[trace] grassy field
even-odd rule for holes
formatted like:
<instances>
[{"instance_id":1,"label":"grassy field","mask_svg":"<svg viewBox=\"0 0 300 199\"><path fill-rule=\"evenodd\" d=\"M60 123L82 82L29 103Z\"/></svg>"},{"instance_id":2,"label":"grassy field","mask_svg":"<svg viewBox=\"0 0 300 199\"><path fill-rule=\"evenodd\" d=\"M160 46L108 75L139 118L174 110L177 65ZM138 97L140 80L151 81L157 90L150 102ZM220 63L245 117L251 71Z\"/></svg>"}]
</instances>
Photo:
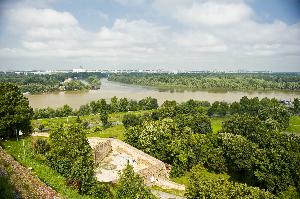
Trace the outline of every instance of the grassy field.
<instances>
[{"instance_id":1,"label":"grassy field","mask_svg":"<svg viewBox=\"0 0 300 199\"><path fill-rule=\"evenodd\" d=\"M290 119L290 125L287 129L287 132L291 133L300 134L300 116L292 116Z\"/></svg>"},{"instance_id":2,"label":"grassy field","mask_svg":"<svg viewBox=\"0 0 300 199\"><path fill-rule=\"evenodd\" d=\"M92 137L109 138L116 138L120 140L124 140L124 133L125 129L123 125L122 124L120 125L113 126L109 128L100 128L99 131L97 131L90 133L87 134L87 137Z\"/></svg>"},{"instance_id":3,"label":"grassy field","mask_svg":"<svg viewBox=\"0 0 300 199\"><path fill-rule=\"evenodd\" d=\"M102 127L101 124L100 120L99 115L90 115L86 116L81 116L80 119L84 122L88 122L88 124L91 124L95 126L88 129L87 130L87 137L96 137L107 138L111 137L116 138L121 140L125 139L123 135L125 130L124 126L121 124L115 124L110 127L106 128ZM32 125L34 129L38 129L39 125L43 124L45 129L51 130L50 129L61 124L69 123L71 124L75 122L77 118L78 117L62 117L60 118L54 118L44 119L32 120ZM117 113L109 114L109 121L113 123L116 122L121 122L124 115L129 113L127 112L120 112L122 113ZM132 112L129 112L136 115L140 115L151 112L149 111L136 111Z\"/></svg>"},{"instance_id":4,"label":"grassy field","mask_svg":"<svg viewBox=\"0 0 300 199\"><path fill-rule=\"evenodd\" d=\"M221 131L222 126L222 122L227 118L225 117L213 117L215 118L211 118L211 125L214 133L217 133L220 129Z\"/></svg>"},{"instance_id":5,"label":"grassy field","mask_svg":"<svg viewBox=\"0 0 300 199\"><path fill-rule=\"evenodd\" d=\"M43 160L38 158L40 156L35 156L32 152L32 141L33 137L27 137L29 138L22 139L18 141L14 140L10 140L3 143L5 150L15 158L19 162L26 167L31 167L33 174L37 175L40 179L55 190L60 193L63 198L89 199L91 197L83 196L79 194L74 190L67 186L66 183L65 178L51 168L46 165ZM23 144L24 141L24 146Z\"/></svg>"}]
</instances>

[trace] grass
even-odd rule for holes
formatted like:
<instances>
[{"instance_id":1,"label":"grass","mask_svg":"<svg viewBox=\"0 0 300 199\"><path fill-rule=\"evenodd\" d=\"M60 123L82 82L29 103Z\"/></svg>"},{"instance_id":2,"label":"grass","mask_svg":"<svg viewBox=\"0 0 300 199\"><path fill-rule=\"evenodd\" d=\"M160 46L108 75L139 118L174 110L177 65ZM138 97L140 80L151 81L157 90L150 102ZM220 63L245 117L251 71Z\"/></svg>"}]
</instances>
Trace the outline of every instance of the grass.
<instances>
[{"instance_id":1,"label":"grass","mask_svg":"<svg viewBox=\"0 0 300 199\"><path fill-rule=\"evenodd\" d=\"M165 189L158 186L153 186L149 189L154 190L160 191L172 194L178 196L184 196L185 192L185 191L173 189Z\"/></svg>"},{"instance_id":2,"label":"grass","mask_svg":"<svg viewBox=\"0 0 300 199\"><path fill-rule=\"evenodd\" d=\"M66 117L48 118L42 119L32 120L32 125L35 130L36 127L37 129L39 125L42 124L46 127L44 128L51 128L52 126L56 126L63 123L73 123L75 122L77 117L75 116L69 116L71 117ZM146 111L142 111L122 112L109 114L109 121L112 122L121 122L123 118L123 116L130 113L136 115L143 114L151 112L151 111L147 110ZM98 114L94 115L92 114L90 115L84 116L80 116L80 118L82 121L86 121L91 124L101 124L100 119Z\"/></svg>"},{"instance_id":3,"label":"grass","mask_svg":"<svg viewBox=\"0 0 300 199\"><path fill-rule=\"evenodd\" d=\"M95 132L89 133L88 132L87 137L96 137L105 138L109 138L111 137L116 138L120 140L124 140L124 133L125 129L123 125L121 124L122 125L117 125L109 128L103 129L105 128L101 128L102 130Z\"/></svg>"},{"instance_id":4,"label":"grass","mask_svg":"<svg viewBox=\"0 0 300 199\"><path fill-rule=\"evenodd\" d=\"M286 131L290 133L300 134L300 116L291 116L290 119L290 124Z\"/></svg>"},{"instance_id":5,"label":"grass","mask_svg":"<svg viewBox=\"0 0 300 199\"><path fill-rule=\"evenodd\" d=\"M211 125L214 133L216 133L220 130L222 129L222 122L225 121L226 117L214 117L209 119L211 119Z\"/></svg>"},{"instance_id":6,"label":"grass","mask_svg":"<svg viewBox=\"0 0 300 199\"><path fill-rule=\"evenodd\" d=\"M60 195L64 198L88 199L91 197L86 196L82 196L73 189L67 186L66 183L65 178L58 173L54 170L46 165L43 160L35 158L32 152L32 141L33 137L29 137L18 141L14 140L10 140L3 143L6 151L10 154L19 162L24 166L32 168L33 174L37 175L40 179L55 190L60 193ZM24 146L22 145L24 141Z\"/></svg>"}]
</instances>

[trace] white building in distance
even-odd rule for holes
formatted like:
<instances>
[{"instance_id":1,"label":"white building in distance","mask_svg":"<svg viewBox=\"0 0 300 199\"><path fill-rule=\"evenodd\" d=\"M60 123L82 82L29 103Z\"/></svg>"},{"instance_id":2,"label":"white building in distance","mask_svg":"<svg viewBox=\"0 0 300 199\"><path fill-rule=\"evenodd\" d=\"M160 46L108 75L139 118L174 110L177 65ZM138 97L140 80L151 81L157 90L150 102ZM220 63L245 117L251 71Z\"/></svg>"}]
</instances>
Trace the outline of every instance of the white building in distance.
<instances>
[{"instance_id":1,"label":"white building in distance","mask_svg":"<svg viewBox=\"0 0 300 199\"><path fill-rule=\"evenodd\" d=\"M73 73L77 73L86 72L88 70L81 68L76 68L78 69L73 69Z\"/></svg>"}]
</instances>

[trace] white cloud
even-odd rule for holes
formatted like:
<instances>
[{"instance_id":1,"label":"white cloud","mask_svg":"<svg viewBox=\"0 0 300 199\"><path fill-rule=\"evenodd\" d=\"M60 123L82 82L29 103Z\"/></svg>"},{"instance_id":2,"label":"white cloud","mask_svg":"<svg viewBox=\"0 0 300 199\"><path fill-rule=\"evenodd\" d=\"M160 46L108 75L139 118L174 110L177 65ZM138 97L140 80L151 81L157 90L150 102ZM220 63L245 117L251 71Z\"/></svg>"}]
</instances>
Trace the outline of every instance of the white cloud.
<instances>
[{"instance_id":1,"label":"white cloud","mask_svg":"<svg viewBox=\"0 0 300 199\"><path fill-rule=\"evenodd\" d=\"M47 8L42 9L22 7L6 11L6 16L15 43L10 47L1 47L0 54L1 60L17 58L35 60L43 65L45 60L55 60L60 63L106 64L110 65L139 64L167 65L171 68L175 65L223 65L234 64L246 66L252 63L264 65L281 64L289 60L295 65L299 62L295 57L300 57L300 23L290 25L278 20L271 23L259 23L254 20L254 11L242 0L209 1L203 0L158 0L154 0L153 6L155 15L158 9L160 14L183 25L182 29L173 28L172 24L164 25L150 22L144 19L131 20L124 18L115 19L112 25L100 27L96 33L82 28L78 20L70 12L62 12ZM102 19L106 20L107 16L105 13Z\"/></svg>"},{"instance_id":2,"label":"white cloud","mask_svg":"<svg viewBox=\"0 0 300 199\"><path fill-rule=\"evenodd\" d=\"M227 50L227 48L226 44L215 36L211 34L200 32L188 32L184 34L176 34L175 38L176 43L180 49L182 47L189 51L204 52L223 52Z\"/></svg>"},{"instance_id":3,"label":"white cloud","mask_svg":"<svg viewBox=\"0 0 300 199\"><path fill-rule=\"evenodd\" d=\"M48 27L63 26L73 26L78 24L77 20L69 13L67 12L59 12L55 10L51 9L46 9L26 8L21 8L17 9L9 10L7 14L10 21L10 23L15 24L22 25L22 28L26 27L37 26L45 27L50 28Z\"/></svg>"},{"instance_id":4,"label":"white cloud","mask_svg":"<svg viewBox=\"0 0 300 199\"><path fill-rule=\"evenodd\" d=\"M221 25L222 26L235 24L249 18L252 13L252 9L243 3L219 3L210 1L210 2L201 3L201 4L197 3L193 3L190 7L181 8L177 10L174 17L180 21L189 25L196 26L202 25L213 26L217 26Z\"/></svg>"},{"instance_id":5,"label":"white cloud","mask_svg":"<svg viewBox=\"0 0 300 199\"><path fill-rule=\"evenodd\" d=\"M131 6L134 5L132 6L140 5L146 2L146 0L113 0L116 2L123 5L127 5Z\"/></svg>"}]
</instances>

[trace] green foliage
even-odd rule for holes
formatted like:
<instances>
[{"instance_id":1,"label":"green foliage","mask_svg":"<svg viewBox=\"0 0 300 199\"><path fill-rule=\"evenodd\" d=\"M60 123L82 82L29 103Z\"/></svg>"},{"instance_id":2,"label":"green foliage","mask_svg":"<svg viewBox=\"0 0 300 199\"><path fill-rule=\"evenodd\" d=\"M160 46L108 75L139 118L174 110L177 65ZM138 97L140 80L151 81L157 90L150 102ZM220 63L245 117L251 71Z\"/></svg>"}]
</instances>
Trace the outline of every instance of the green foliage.
<instances>
[{"instance_id":1,"label":"green foliage","mask_svg":"<svg viewBox=\"0 0 300 199\"><path fill-rule=\"evenodd\" d=\"M300 100L297 98L295 98L293 102L293 110L294 114L299 115L300 113Z\"/></svg>"},{"instance_id":2,"label":"green foliage","mask_svg":"<svg viewBox=\"0 0 300 199\"><path fill-rule=\"evenodd\" d=\"M208 110L208 115L211 116L215 116L213 115L223 117L229 112L229 107L228 103L224 102L221 102L217 101L212 104L212 105Z\"/></svg>"},{"instance_id":3,"label":"green foliage","mask_svg":"<svg viewBox=\"0 0 300 199\"><path fill-rule=\"evenodd\" d=\"M49 141L51 149L47 156L47 160L49 165L69 180L70 184L74 185L74 187L78 189L80 193L87 193L91 184L93 178L94 170L94 166L92 156L91 148L86 138L86 136L81 125L79 124L74 124L71 126L60 126L52 130Z\"/></svg>"},{"instance_id":4,"label":"green foliage","mask_svg":"<svg viewBox=\"0 0 300 199\"><path fill-rule=\"evenodd\" d=\"M100 112L100 120L102 123L103 127L105 127L105 128L110 126L110 122L108 121L109 117L107 113L106 112L102 112L101 114Z\"/></svg>"},{"instance_id":5,"label":"green foliage","mask_svg":"<svg viewBox=\"0 0 300 199\"><path fill-rule=\"evenodd\" d=\"M205 115L201 114L192 114L194 115L188 114L181 114L176 116L175 120L180 128L189 127L195 133L204 133L204 134L208 133L212 133L211 122L209 118Z\"/></svg>"},{"instance_id":6,"label":"green foliage","mask_svg":"<svg viewBox=\"0 0 300 199\"><path fill-rule=\"evenodd\" d=\"M89 104L84 104L86 105L81 105L79 109L78 110L78 115L82 116L85 115L90 115L92 111L91 112L91 108Z\"/></svg>"},{"instance_id":7,"label":"green foliage","mask_svg":"<svg viewBox=\"0 0 300 199\"><path fill-rule=\"evenodd\" d=\"M191 170L191 174L189 180L189 185L187 188L187 193L186 195L188 199L200 198L217 199L243 198L256 199L260 198L261 199L271 199L276 197L269 192L268 192L255 187L250 187L245 184L235 183L229 181L221 177L216 179L209 178L205 178L202 174L202 170L205 170L201 165L197 165Z\"/></svg>"},{"instance_id":8,"label":"green foliage","mask_svg":"<svg viewBox=\"0 0 300 199\"><path fill-rule=\"evenodd\" d=\"M98 82L99 78L108 76L107 74L99 73L87 73L89 72L81 73L67 73L45 74L37 74L23 73L17 74L7 72L9 73L0 73L0 82L7 82L14 83L20 86L21 92L40 93L58 91L63 89L62 85L64 85L66 90L79 90L91 88L94 89L99 87L100 82ZM95 80L86 85L79 80L87 80L88 82L90 75ZM65 80L71 78L73 81L64 83Z\"/></svg>"},{"instance_id":9,"label":"green foliage","mask_svg":"<svg viewBox=\"0 0 300 199\"><path fill-rule=\"evenodd\" d=\"M226 158L228 163L229 169L240 174L244 171L244 177L247 176L250 178L242 180L269 190L275 193L286 190L289 185L299 187L300 155L300 139L298 136L288 135L274 131L275 127L271 128L269 124L261 120L257 117L243 115L234 117L224 123L222 132L232 133L232 134L244 136L245 137L228 136L227 134L222 138L223 142L224 151L226 151Z\"/></svg>"},{"instance_id":10,"label":"green foliage","mask_svg":"<svg viewBox=\"0 0 300 199\"><path fill-rule=\"evenodd\" d=\"M7 199L12 199L16 198L14 196L14 189L10 182L9 177L7 176L2 176L1 172L0 174L0 198Z\"/></svg>"},{"instance_id":11,"label":"green foliage","mask_svg":"<svg viewBox=\"0 0 300 199\"><path fill-rule=\"evenodd\" d=\"M70 187L67 186L65 178L53 169L48 166L45 161L41 161L39 154L38 156L33 153L32 144L33 137L27 137L21 141L9 140L3 143L6 151L25 167L31 167L34 172L32 173L35 175L54 189L60 193L61 197L66 198L87 199L91 199L91 197L81 195L76 191ZM23 189L27 189L26 184L25 184ZM18 185L23 182L18 181ZM22 145L24 140L24 146ZM24 149L26 153L23 153ZM19 190L22 187L18 187ZM33 188L36 189L36 187ZM32 193L29 194L32 195Z\"/></svg>"},{"instance_id":12,"label":"green foliage","mask_svg":"<svg viewBox=\"0 0 300 199\"><path fill-rule=\"evenodd\" d=\"M42 132L45 127L45 125L43 124L39 124L38 129Z\"/></svg>"},{"instance_id":13,"label":"green foliage","mask_svg":"<svg viewBox=\"0 0 300 199\"><path fill-rule=\"evenodd\" d=\"M101 83L100 79L96 76L89 76L87 80L90 85L92 89L100 89Z\"/></svg>"},{"instance_id":14,"label":"green foliage","mask_svg":"<svg viewBox=\"0 0 300 199\"><path fill-rule=\"evenodd\" d=\"M122 173L120 174L120 178L117 184L116 189L116 198L121 199L155 199L150 190L145 185L142 178L136 174L135 174L132 166L128 164L126 168L122 170Z\"/></svg>"},{"instance_id":15,"label":"green foliage","mask_svg":"<svg viewBox=\"0 0 300 199\"><path fill-rule=\"evenodd\" d=\"M191 142L190 140L190 145L192 149L193 153L193 155L191 167L194 165L201 164L205 167L218 173L226 172L227 171L226 160L224 156L224 152L222 147L220 147L218 139L219 139L216 135L212 134L206 134L208 135L200 134L195 134L197 135L193 135Z\"/></svg>"},{"instance_id":16,"label":"green foliage","mask_svg":"<svg viewBox=\"0 0 300 199\"><path fill-rule=\"evenodd\" d=\"M290 133L300 134L300 116L291 116L290 120L290 124L288 128L285 130Z\"/></svg>"},{"instance_id":17,"label":"green foliage","mask_svg":"<svg viewBox=\"0 0 300 199\"><path fill-rule=\"evenodd\" d=\"M33 111L29 105L28 98L24 97L20 90L16 85L9 83L0 83L0 138L10 137L14 137L18 135L19 131L22 131L25 136L31 133L32 129L30 121L32 119Z\"/></svg>"},{"instance_id":18,"label":"green foliage","mask_svg":"<svg viewBox=\"0 0 300 199\"><path fill-rule=\"evenodd\" d=\"M75 115L72 108L68 105L67 104L62 107L57 109L55 112L56 117L65 117L73 115Z\"/></svg>"},{"instance_id":19,"label":"green foliage","mask_svg":"<svg viewBox=\"0 0 300 199\"><path fill-rule=\"evenodd\" d=\"M157 99L150 97L146 97L148 98L145 98L139 101L138 104L141 108L141 110L149 110L156 109L158 108L158 104Z\"/></svg>"},{"instance_id":20,"label":"green foliage","mask_svg":"<svg viewBox=\"0 0 300 199\"><path fill-rule=\"evenodd\" d=\"M131 126L136 126L141 124L141 120L139 116L132 114L127 114L123 116L122 122L125 128L127 128Z\"/></svg>"},{"instance_id":21,"label":"green foliage","mask_svg":"<svg viewBox=\"0 0 300 199\"><path fill-rule=\"evenodd\" d=\"M169 118L167 117L171 118L175 117L178 111L178 106L176 101L172 101L166 100L158 109L158 110L160 117L165 118Z\"/></svg>"},{"instance_id":22,"label":"green foliage","mask_svg":"<svg viewBox=\"0 0 300 199\"><path fill-rule=\"evenodd\" d=\"M300 78L298 74L274 73L268 74L258 73L247 73L243 74L239 73L193 73L186 73L172 74L160 73L162 74L132 73L128 74L124 73L118 74L113 74L109 76L109 80L132 84L161 87L172 87L170 88L178 87L182 88L205 89L212 89L210 88L219 89L242 90L268 90L272 89L289 90L300 90L300 85L299 80Z\"/></svg>"},{"instance_id":23,"label":"green foliage","mask_svg":"<svg viewBox=\"0 0 300 199\"><path fill-rule=\"evenodd\" d=\"M89 86L85 85L84 83L79 80L72 80L70 81L66 81L63 83L64 89L64 90L71 91L76 90L80 90L89 89Z\"/></svg>"},{"instance_id":24,"label":"green foliage","mask_svg":"<svg viewBox=\"0 0 300 199\"><path fill-rule=\"evenodd\" d=\"M32 147L34 152L38 154L41 154L46 155L47 151L48 153L50 149L50 146L47 140L48 139L40 138L36 138L38 139L34 139L32 143Z\"/></svg>"},{"instance_id":25,"label":"green foliage","mask_svg":"<svg viewBox=\"0 0 300 199\"><path fill-rule=\"evenodd\" d=\"M264 98L260 101L257 97L250 99L248 99L245 95L240 101L238 106L236 103L230 107L233 109L230 111L233 115L234 113L241 114L247 114L253 116L257 116L261 121L274 120L279 124L277 126L278 130L282 130L286 129L289 125L289 119L290 115L288 109L281 104L275 99L274 98L272 99Z\"/></svg>"}]
</instances>

